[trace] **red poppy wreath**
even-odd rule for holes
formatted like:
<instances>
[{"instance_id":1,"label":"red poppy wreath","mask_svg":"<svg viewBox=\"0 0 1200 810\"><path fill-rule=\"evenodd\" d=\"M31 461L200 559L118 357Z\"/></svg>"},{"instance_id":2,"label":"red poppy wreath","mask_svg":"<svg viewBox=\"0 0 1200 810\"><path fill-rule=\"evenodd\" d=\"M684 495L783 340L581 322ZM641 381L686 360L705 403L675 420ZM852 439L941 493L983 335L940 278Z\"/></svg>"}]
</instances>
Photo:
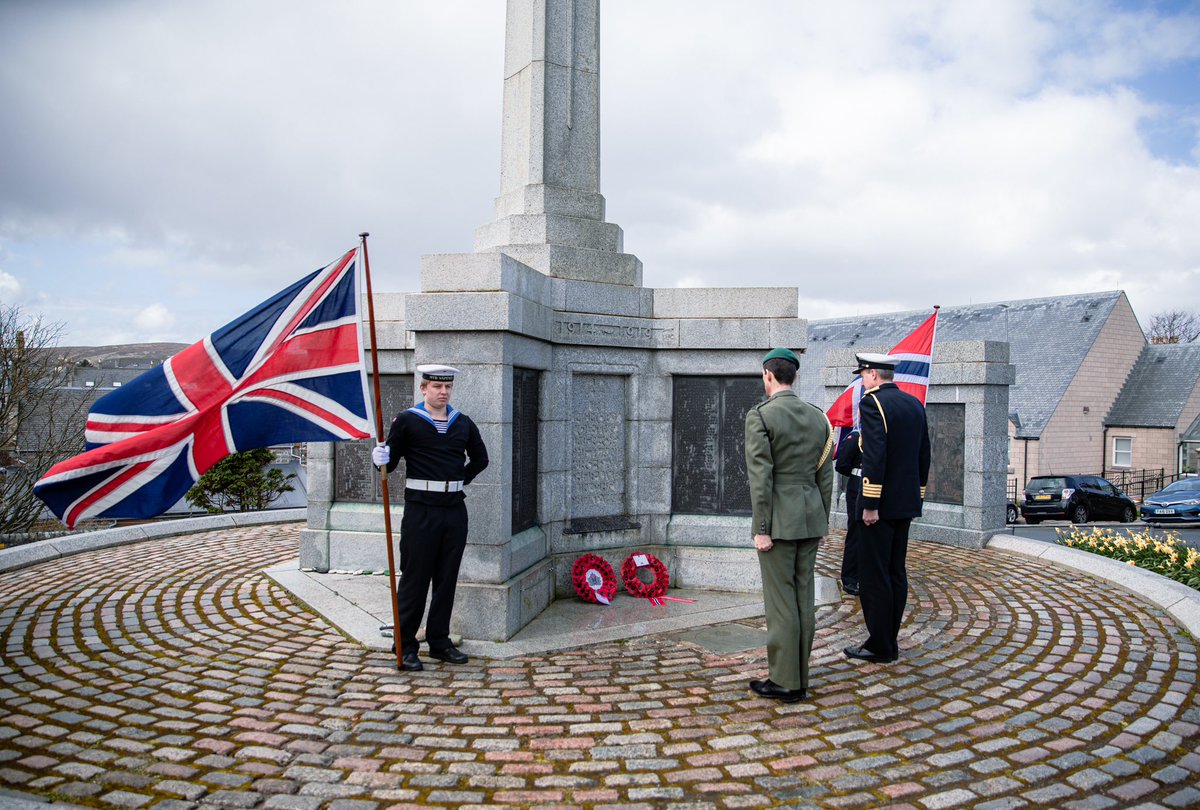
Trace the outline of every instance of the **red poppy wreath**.
<instances>
[{"instance_id":1,"label":"red poppy wreath","mask_svg":"<svg viewBox=\"0 0 1200 810\"><path fill-rule=\"evenodd\" d=\"M581 555L574 563L572 569L572 582L576 592L583 601L608 605L616 594L617 580L612 566L600 556L588 553Z\"/></svg>"},{"instance_id":2,"label":"red poppy wreath","mask_svg":"<svg viewBox=\"0 0 1200 810\"><path fill-rule=\"evenodd\" d=\"M654 598L664 596L669 586L669 576L665 565L650 553L628 555L621 567L623 584L628 592L635 597L646 598ZM648 568L654 579L649 583L643 582L638 575L638 568Z\"/></svg>"}]
</instances>

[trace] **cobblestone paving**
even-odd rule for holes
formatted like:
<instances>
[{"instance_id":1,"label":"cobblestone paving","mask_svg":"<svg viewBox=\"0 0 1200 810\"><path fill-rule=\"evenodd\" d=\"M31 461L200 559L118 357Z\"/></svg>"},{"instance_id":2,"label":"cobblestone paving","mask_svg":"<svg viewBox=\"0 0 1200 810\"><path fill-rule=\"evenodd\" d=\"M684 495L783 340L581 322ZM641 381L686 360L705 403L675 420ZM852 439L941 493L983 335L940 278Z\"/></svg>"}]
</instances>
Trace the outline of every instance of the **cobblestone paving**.
<instances>
[{"instance_id":1,"label":"cobblestone paving","mask_svg":"<svg viewBox=\"0 0 1200 810\"><path fill-rule=\"evenodd\" d=\"M422 674L398 674L390 656L363 650L338 634L259 572L295 554L297 527L266 526L174 538L73 557L0 576L0 790L104 808L255 808L355 810L409 806L723 808L754 807L1179 807L1200 804L1200 691L1197 687L1197 646L1163 612L1109 585L1013 555L916 544L911 553L912 596L900 663L852 665L839 650L862 639L861 619L855 602L820 611L811 701L786 706L749 694L745 682L765 673L765 650L723 657L674 637L644 638L516 661L476 660L460 668L430 663ZM837 540L824 544L818 565L832 575L841 551Z\"/></svg>"}]
</instances>

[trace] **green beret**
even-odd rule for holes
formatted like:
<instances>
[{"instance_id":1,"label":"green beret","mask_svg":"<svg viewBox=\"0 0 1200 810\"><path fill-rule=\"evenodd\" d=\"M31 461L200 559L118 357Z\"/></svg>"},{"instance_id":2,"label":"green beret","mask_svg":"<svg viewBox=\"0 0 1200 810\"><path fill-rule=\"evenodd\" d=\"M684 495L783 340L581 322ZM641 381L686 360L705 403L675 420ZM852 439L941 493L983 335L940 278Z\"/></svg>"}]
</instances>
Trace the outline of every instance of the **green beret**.
<instances>
[{"instance_id":1,"label":"green beret","mask_svg":"<svg viewBox=\"0 0 1200 810\"><path fill-rule=\"evenodd\" d=\"M782 359L794 364L798 368L800 364L798 356L788 348L775 348L766 354L762 361L764 366L769 361L773 359Z\"/></svg>"}]
</instances>

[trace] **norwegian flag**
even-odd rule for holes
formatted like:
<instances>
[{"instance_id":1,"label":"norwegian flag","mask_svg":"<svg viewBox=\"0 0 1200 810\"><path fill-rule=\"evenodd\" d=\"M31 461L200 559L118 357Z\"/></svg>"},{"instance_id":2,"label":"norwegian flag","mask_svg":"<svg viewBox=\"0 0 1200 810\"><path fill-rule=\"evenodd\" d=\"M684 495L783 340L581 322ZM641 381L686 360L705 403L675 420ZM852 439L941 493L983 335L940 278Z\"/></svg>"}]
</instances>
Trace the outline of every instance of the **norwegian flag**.
<instances>
[{"instance_id":1,"label":"norwegian flag","mask_svg":"<svg viewBox=\"0 0 1200 810\"><path fill-rule=\"evenodd\" d=\"M170 359L96 401L87 416L85 453L54 465L35 485L34 491L69 528L87 518L144 518L161 514L180 500L206 470L231 453L278 444L367 438L372 432L363 359L355 248Z\"/></svg>"},{"instance_id":2,"label":"norwegian flag","mask_svg":"<svg viewBox=\"0 0 1200 810\"><path fill-rule=\"evenodd\" d=\"M900 389L914 395L924 406L928 390L938 311L936 306L932 315L912 332L892 348L888 354L898 359L893 381ZM857 377L838 397L826 412L832 425L839 429L836 441L840 442L845 428L857 428L859 424L859 403L863 394L861 377Z\"/></svg>"}]
</instances>

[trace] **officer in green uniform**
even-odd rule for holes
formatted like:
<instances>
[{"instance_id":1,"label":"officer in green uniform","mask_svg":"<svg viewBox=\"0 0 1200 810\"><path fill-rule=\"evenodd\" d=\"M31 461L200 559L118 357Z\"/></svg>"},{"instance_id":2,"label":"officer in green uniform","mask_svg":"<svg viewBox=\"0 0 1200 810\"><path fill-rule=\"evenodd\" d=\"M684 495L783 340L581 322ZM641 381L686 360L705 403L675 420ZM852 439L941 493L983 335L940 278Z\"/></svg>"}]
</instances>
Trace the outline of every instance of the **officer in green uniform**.
<instances>
[{"instance_id":1,"label":"officer in green uniform","mask_svg":"<svg viewBox=\"0 0 1200 810\"><path fill-rule=\"evenodd\" d=\"M747 413L745 428L745 455L752 505L752 528L761 569L767 626L768 679L750 681L750 689L760 696L793 703L806 698L809 679L809 659L815 631L815 594L814 567L819 542L827 533L832 494L833 470L831 459L833 431L823 410L799 399L792 389L800 359L787 348L775 348L764 357L762 376L767 399Z\"/></svg>"}]
</instances>

